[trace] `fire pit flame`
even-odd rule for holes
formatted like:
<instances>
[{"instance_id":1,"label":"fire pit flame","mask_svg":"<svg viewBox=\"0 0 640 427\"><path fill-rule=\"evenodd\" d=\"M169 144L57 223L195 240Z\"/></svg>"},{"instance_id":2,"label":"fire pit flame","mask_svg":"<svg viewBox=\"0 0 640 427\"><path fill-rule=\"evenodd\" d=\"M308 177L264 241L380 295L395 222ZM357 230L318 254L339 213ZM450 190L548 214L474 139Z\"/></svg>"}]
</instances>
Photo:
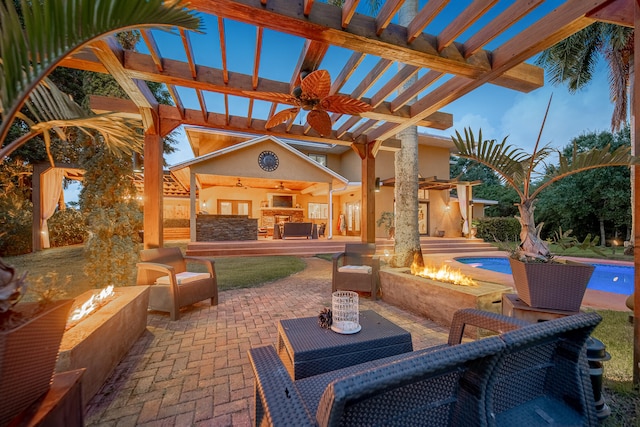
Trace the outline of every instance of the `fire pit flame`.
<instances>
[{"instance_id":1,"label":"fire pit flame","mask_svg":"<svg viewBox=\"0 0 640 427\"><path fill-rule=\"evenodd\" d=\"M444 264L438 267L434 266L428 266L420 267L414 263L411 267L411 273L415 275L439 281L462 286L468 286L475 287L479 285L470 277L465 275L459 270L454 269Z\"/></svg>"},{"instance_id":2,"label":"fire pit flame","mask_svg":"<svg viewBox=\"0 0 640 427\"><path fill-rule=\"evenodd\" d=\"M69 323L73 322L76 323L88 315L101 305L106 299L114 295L113 287L115 286L111 285L101 290L99 293L93 295L84 303L80 307L75 309L71 315L69 319Z\"/></svg>"}]
</instances>

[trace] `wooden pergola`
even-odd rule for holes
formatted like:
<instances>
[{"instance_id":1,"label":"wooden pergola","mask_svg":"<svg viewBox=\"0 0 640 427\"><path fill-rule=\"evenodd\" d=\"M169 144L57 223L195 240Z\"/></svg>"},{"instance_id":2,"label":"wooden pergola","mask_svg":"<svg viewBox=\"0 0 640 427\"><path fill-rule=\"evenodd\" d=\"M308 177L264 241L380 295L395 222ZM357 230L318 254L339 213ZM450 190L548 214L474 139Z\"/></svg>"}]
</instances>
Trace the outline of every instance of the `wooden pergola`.
<instances>
[{"instance_id":1,"label":"wooden pergola","mask_svg":"<svg viewBox=\"0 0 640 427\"><path fill-rule=\"evenodd\" d=\"M638 0L535 0L508 2L502 0L426 1L410 24L405 27L393 22L405 0L386 0L375 16L356 13L360 0L346 0L342 8L312 0L190 0L190 6L214 24L205 37L219 45L219 68L195 60L206 54L194 49L194 34L182 31L173 35L182 51L181 60L164 54L156 30L141 30L147 52L124 51L114 37L95 41L91 49L78 52L64 61L63 66L111 74L125 90L131 100L93 98L92 108L97 111L116 111L141 117L144 125L144 213L145 247L162 246L162 137L183 124L262 134L352 147L362 158L363 240L374 240L374 170L376 153L387 145L397 147L396 134L411 125L445 130L453 124L452 116L438 110L487 83L527 93L543 85L543 70L525 62L545 49L596 21L604 21L640 29L640 5ZM286 106L272 93L289 94L300 81L300 73L320 69L336 47L350 52L338 75L333 76L331 93L342 93L369 103L373 111L350 117L332 116L334 124L330 135L323 136L293 119L270 130L264 129L267 118L256 114L254 108L260 102L271 101L269 117ZM263 56L265 35L269 30L301 40L297 63L293 69L284 69L277 79L260 76L260 64L278 59ZM235 21L249 26L254 50L246 52L247 62L252 61L252 72L239 72L228 66L228 42L239 34L228 34L224 28ZM174 100L173 106L159 104L144 81L163 82ZM358 71L365 58L375 58L375 65L358 82L354 89L344 92L345 85ZM196 93L199 107L186 108L179 93L186 88ZM233 113L230 107L234 98L248 99L248 106L243 114ZM397 90L414 75L418 80L399 95ZM640 69L640 43L635 43L635 70ZM219 93L223 102L213 104L206 99L209 93ZM640 111L640 96L633 96L632 111ZM634 219L637 243L640 224L637 214ZM640 272L640 251L636 251L636 269ZM635 191L640 191L640 180L636 172ZM636 292L635 306L640 308L640 292ZM633 87L640 88L638 72ZM639 146L636 136L633 144L637 154ZM637 120L632 126L638 136ZM637 197L635 211L640 212Z\"/></svg>"}]
</instances>

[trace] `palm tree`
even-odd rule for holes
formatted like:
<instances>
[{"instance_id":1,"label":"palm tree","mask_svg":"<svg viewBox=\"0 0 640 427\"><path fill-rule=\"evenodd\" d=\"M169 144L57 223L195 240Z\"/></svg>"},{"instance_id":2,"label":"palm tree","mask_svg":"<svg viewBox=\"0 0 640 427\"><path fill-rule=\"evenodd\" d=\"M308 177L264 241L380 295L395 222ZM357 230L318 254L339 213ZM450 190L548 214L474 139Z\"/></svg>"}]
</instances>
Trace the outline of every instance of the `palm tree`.
<instances>
[{"instance_id":1,"label":"palm tree","mask_svg":"<svg viewBox=\"0 0 640 427\"><path fill-rule=\"evenodd\" d=\"M68 0L64 2L53 0L34 1L20 0L21 15L17 12L13 0L1 0L0 8L0 103L2 118L0 125L0 160L5 157L25 142L37 135L42 134L49 145L50 131L55 131L62 137L62 128L72 126L79 127L88 132L92 130L101 133L105 142L113 148L128 151L138 138L130 121L102 115L87 117L79 106L45 78L58 64L66 56L95 40L111 33L133 28L157 26L175 26L195 30L199 29L201 21L185 8L181 0L168 5L162 0L148 0L141 2L126 0ZM29 127L28 133L13 141L5 142L9 128L17 117ZM26 104L34 120L19 112Z\"/></svg>"},{"instance_id":2,"label":"palm tree","mask_svg":"<svg viewBox=\"0 0 640 427\"><path fill-rule=\"evenodd\" d=\"M495 140L483 140L480 130L477 141L471 129L465 129L463 138L458 131L452 139L459 152L458 156L475 161L492 169L504 183L516 191L520 199L518 206L521 229L518 256L522 258L533 258L547 261L552 258L548 246L540 237L541 226L536 226L534 218L535 203L539 193L555 182L568 176L591 169L612 166L626 166L637 163L637 158L631 156L630 147L622 146L613 151L607 146L603 148L595 148L579 153L575 145L570 157L564 156L561 152L547 146L539 147L541 133L549 110L550 101L533 151L530 155L520 148L506 144L506 137L499 143ZM547 165L544 182L534 187L533 176L536 170L546 164L549 157L555 153L558 155L557 166Z\"/></svg>"},{"instance_id":3,"label":"palm tree","mask_svg":"<svg viewBox=\"0 0 640 427\"><path fill-rule=\"evenodd\" d=\"M395 162L395 199L396 203L394 253L391 264L400 267L409 267L415 260L421 267L423 263L418 223L418 135L416 126L411 126L396 135L401 142L401 149L396 153ZM418 12L418 0L407 0L402 5L399 11L398 18L399 25L408 26ZM372 13L376 12L382 4L382 0L368 0L369 6ZM340 7L344 4L344 0L328 0L329 3ZM417 80L417 75L403 85L403 90L407 88ZM405 64L399 64L400 68Z\"/></svg>"},{"instance_id":4,"label":"palm tree","mask_svg":"<svg viewBox=\"0 0 640 427\"><path fill-rule=\"evenodd\" d=\"M405 129L397 135L401 142L401 149L395 153L395 181L396 220L394 248L394 256L391 262L395 267L409 267L415 262L421 267L424 263L421 250L418 219L418 180L419 176L418 147L418 133L417 126L412 126ZM400 25L408 26L418 12L418 0L406 0L400 8L398 17ZM417 79L417 75L404 84L401 91L411 86Z\"/></svg>"},{"instance_id":5,"label":"palm tree","mask_svg":"<svg viewBox=\"0 0 640 427\"><path fill-rule=\"evenodd\" d=\"M633 29L612 24L597 22L572 35L546 50L539 56L536 62L547 70L550 80L554 84L566 84L570 92L575 92L583 88L592 81L598 58L603 56L609 67L610 100L615 104L611 122L612 131L618 131L627 120L627 109L629 97L628 89L632 70L632 59L634 38Z\"/></svg>"}]
</instances>

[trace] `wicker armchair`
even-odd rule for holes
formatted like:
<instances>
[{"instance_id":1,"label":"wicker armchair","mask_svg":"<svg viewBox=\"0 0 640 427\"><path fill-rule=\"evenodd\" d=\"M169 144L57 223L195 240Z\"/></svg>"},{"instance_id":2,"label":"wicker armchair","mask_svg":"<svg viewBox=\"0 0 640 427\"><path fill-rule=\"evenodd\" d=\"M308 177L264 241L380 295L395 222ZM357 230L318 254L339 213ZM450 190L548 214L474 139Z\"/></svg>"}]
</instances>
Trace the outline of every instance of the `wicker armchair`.
<instances>
[{"instance_id":1,"label":"wicker armchair","mask_svg":"<svg viewBox=\"0 0 640 427\"><path fill-rule=\"evenodd\" d=\"M291 379L272 346L250 349L249 354L255 377L255 425L295 425L299 426L370 425L400 426L411 425L450 426L525 425L529 426L566 425L597 425L594 400L584 352L585 339L601 319L596 313L580 314L537 324L531 324L515 319L471 309L456 312L448 345L442 345L373 361L295 381ZM497 336L457 345L467 324L502 333Z\"/></svg>"},{"instance_id":2,"label":"wicker armchair","mask_svg":"<svg viewBox=\"0 0 640 427\"><path fill-rule=\"evenodd\" d=\"M333 258L332 281L332 292L339 290L358 291L371 293L371 298L376 300L378 291L378 274L380 266L379 258L375 255L376 247L374 243L366 243L362 244L345 244L345 251L343 252L334 254Z\"/></svg>"},{"instance_id":3,"label":"wicker armchair","mask_svg":"<svg viewBox=\"0 0 640 427\"><path fill-rule=\"evenodd\" d=\"M211 305L217 305L218 299L217 279L213 260L196 257L185 257L179 248L159 248L140 251L141 262L137 264L138 270L137 285L150 285L149 309L154 310L169 312L172 320L178 320L180 316L180 308L207 299L211 299ZM208 273L194 273L186 271L186 261L204 264L207 269Z\"/></svg>"}]
</instances>

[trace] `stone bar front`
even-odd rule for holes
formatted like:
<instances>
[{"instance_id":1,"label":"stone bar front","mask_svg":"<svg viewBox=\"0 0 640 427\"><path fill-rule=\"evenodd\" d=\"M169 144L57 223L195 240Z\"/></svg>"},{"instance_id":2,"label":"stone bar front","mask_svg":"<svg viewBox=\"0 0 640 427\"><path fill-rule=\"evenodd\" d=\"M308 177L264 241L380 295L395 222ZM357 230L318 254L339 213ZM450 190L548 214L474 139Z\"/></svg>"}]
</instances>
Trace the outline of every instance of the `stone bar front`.
<instances>
[{"instance_id":1,"label":"stone bar front","mask_svg":"<svg viewBox=\"0 0 640 427\"><path fill-rule=\"evenodd\" d=\"M246 215L197 215L196 220L196 241L200 242L213 241L234 241L257 240L258 236L258 220L254 218L250 218Z\"/></svg>"}]
</instances>

